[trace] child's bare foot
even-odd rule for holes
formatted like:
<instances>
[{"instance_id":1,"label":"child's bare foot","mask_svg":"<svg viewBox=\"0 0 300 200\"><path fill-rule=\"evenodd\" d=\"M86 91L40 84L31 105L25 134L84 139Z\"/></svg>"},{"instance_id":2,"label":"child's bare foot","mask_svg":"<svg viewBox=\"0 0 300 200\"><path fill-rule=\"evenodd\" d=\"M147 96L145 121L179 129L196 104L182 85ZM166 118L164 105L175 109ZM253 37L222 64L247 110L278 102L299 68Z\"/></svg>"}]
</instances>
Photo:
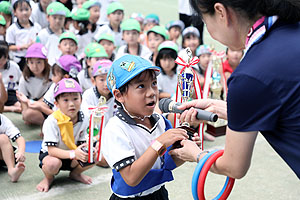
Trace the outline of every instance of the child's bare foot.
<instances>
[{"instance_id":1,"label":"child's bare foot","mask_svg":"<svg viewBox=\"0 0 300 200\"><path fill-rule=\"evenodd\" d=\"M70 178L76 181L77 181L87 184L91 184L92 182L92 178L88 176L82 174L78 174L70 172Z\"/></svg>"},{"instance_id":2,"label":"child's bare foot","mask_svg":"<svg viewBox=\"0 0 300 200\"><path fill-rule=\"evenodd\" d=\"M36 187L36 189L40 191L41 192L48 192L51 184L52 184L52 183L54 179L54 177L49 179L50 178L45 177Z\"/></svg>"},{"instance_id":3,"label":"child's bare foot","mask_svg":"<svg viewBox=\"0 0 300 200\"><path fill-rule=\"evenodd\" d=\"M22 162L18 162L14 168L12 170L8 171L8 175L9 175L12 182L17 182L22 173L24 172L25 168L25 164Z\"/></svg>"}]
</instances>

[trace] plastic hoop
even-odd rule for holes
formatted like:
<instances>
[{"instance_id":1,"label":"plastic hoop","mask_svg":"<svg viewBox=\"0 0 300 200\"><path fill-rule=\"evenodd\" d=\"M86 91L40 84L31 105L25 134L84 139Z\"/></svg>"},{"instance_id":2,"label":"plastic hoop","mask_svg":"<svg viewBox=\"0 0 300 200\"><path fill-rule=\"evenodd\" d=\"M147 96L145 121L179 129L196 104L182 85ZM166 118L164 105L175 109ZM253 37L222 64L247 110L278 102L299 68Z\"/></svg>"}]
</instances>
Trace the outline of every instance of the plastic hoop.
<instances>
[{"instance_id":1,"label":"plastic hoop","mask_svg":"<svg viewBox=\"0 0 300 200\"><path fill-rule=\"evenodd\" d=\"M216 151L209 155L209 156L204 163L201 171L199 177L197 187L198 199L203 200L205 200L204 191L204 186L207 175L209 170L213 164L217 159L218 158L223 155L224 151L225 150L218 150L220 151ZM223 187L219 194L213 199L216 200L226 200L228 196L229 196L234 184L235 180L235 179L228 177L227 178Z\"/></svg>"}]
</instances>

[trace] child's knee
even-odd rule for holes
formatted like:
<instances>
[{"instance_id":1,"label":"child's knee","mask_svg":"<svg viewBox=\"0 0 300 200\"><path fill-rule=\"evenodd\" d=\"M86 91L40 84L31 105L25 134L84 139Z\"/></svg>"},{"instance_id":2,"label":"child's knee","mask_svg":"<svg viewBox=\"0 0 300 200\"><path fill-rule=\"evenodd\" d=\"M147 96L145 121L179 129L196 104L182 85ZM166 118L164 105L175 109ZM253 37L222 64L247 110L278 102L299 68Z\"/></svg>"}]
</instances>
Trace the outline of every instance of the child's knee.
<instances>
[{"instance_id":1,"label":"child's knee","mask_svg":"<svg viewBox=\"0 0 300 200\"><path fill-rule=\"evenodd\" d=\"M41 168L45 169L51 173L55 173L54 174L58 173L58 172L62 165L62 161L60 159L53 157L46 158L48 157L48 156L43 160L43 167Z\"/></svg>"}]
</instances>

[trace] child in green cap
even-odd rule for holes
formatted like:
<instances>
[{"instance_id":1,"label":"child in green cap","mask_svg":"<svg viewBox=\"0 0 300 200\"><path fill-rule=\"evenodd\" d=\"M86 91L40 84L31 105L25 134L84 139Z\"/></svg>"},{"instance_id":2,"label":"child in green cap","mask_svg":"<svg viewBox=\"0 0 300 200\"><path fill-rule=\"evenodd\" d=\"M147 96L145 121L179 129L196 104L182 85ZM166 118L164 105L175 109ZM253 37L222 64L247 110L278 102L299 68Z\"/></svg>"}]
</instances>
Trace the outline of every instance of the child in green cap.
<instances>
[{"instance_id":1,"label":"child in green cap","mask_svg":"<svg viewBox=\"0 0 300 200\"><path fill-rule=\"evenodd\" d=\"M67 11L65 6L62 3L58 2L52 2L47 8L47 20L49 21L49 25L48 27L41 30L38 35L38 41L44 45L48 50L48 54L47 55L48 61L51 66L55 64L56 60L61 54L61 52L58 47L59 43L59 39L60 35L65 31L63 30L66 14L67 16Z\"/></svg>"},{"instance_id":2,"label":"child in green cap","mask_svg":"<svg viewBox=\"0 0 300 200\"><path fill-rule=\"evenodd\" d=\"M87 2L83 3L82 8L87 9L90 13L90 15L89 20L91 24L96 25L96 24L99 19L100 15L101 3L99 1L93 0L89 0L91 1L85 1Z\"/></svg>"},{"instance_id":3,"label":"child in green cap","mask_svg":"<svg viewBox=\"0 0 300 200\"><path fill-rule=\"evenodd\" d=\"M104 33L110 34L113 35L115 43L115 45L117 49L122 45L124 44L122 40L122 35L120 25L124 17L124 7L118 2L111 2L107 7L107 17L109 21L109 23L104 25L100 27L96 34L94 38L96 40Z\"/></svg>"},{"instance_id":4,"label":"child in green cap","mask_svg":"<svg viewBox=\"0 0 300 200\"><path fill-rule=\"evenodd\" d=\"M4 41L5 40L6 28L6 22L5 18L1 15L0 16L0 40Z\"/></svg>"},{"instance_id":5,"label":"child in green cap","mask_svg":"<svg viewBox=\"0 0 300 200\"><path fill-rule=\"evenodd\" d=\"M140 25L138 21L134 19L127 19L121 24L121 28L123 32L123 38L126 43L126 44L120 47L117 53L116 58L117 59L121 57L126 54L135 55L139 56L146 59L149 59L151 52L146 46L140 44L139 41Z\"/></svg>"},{"instance_id":6,"label":"child in green cap","mask_svg":"<svg viewBox=\"0 0 300 200\"><path fill-rule=\"evenodd\" d=\"M11 25L12 21L12 17L11 4L7 1L1 1L0 4L0 15L1 15L5 18L6 24L6 29Z\"/></svg>"},{"instance_id":7,"label":"child in green cap","mask_svg":"<svg viewBox=\"0 0 300 200\"><path fill-rule=\"evenodd\" d=\"M91 82L91 77L93 77L92 72L93 71L92 67L97 61L106 58L107 60L108 56L103 46L95 42L94 42L87 45L84 51L86 58L85 56L85 61L86 67L78 73L78 77L77 75L80 84L83 90L84 91L92 87L93 87L92 80Z\"/></svg>"},{"instance_id":8,"label":"child in green cap","mask_svg":"<svg viewBox=\"0 0 300 200\"><path fill-rule=\"evenodd\" d=\"M144 19L143 24L143 33L141 33L140 38L140 43L146 45L147 45L148 42L147 33L151 28L155 26L159 26L159 22L160 22L158 15L152 13L152 14L147 15Z\"/></svg>"},{"instance_id":9,"label":"child in green cap","mask_svg":"<svg viewBox=\"0 0 300 200\"><path fill-rule=\"evenodd\" d=\"M59 44L58 47L61 51L62 52L62 56L65 55L71 55L75 56L76 53L78 49L78 41L74 33L67 31L69 32L65 32L60 36L59 40Z\"/></svg>"},{"instance_id":10,"label":"child in green cap","mask_svg":"<svg viewBox=\"0 0 300 200\"><path fill-rule=\"evenodd\" d=\"M164 27L160 26L155 26L151 28L147 33L148 42L147 43L148 48L152 51L152 54L149 59L154 63L155 63L158 52L158 46L163 42L169 38L167 31Z\"/></svg>"},{"instance_id":11,"label":"child in green cap","mask_svg":"<svg viewBox=\"0 0 300 200\"><path fill-rule=\"evenodd\" d=\"M108 55L109 60L114 61L116 56L114 51L116 47L115 46L114 39L112 35L105 33L101 35L100 36L97 40L98 43L103 46L105 50Z\"/></svg>"},{"instance_id":12,"label":"child in green cap","mask_svg":"<svg viewBox=\"0 0 300 200\"><path fill-rule=\"evenodd\" d=\"M31 12L32 10L29 1L25 0L17 0L13 5L13 12L17 19L17 21L10 26L7 30L6 35L6 41L9 45L9 49L12 53L14 57L14 61L18 64L21 70L24 68L26 61L25 57L27 49L30 46L35 42L37 33L41 30L41 29L40 25L36 23L32 23L29 18L30 18Z\"/></svg>"}]
</instances>

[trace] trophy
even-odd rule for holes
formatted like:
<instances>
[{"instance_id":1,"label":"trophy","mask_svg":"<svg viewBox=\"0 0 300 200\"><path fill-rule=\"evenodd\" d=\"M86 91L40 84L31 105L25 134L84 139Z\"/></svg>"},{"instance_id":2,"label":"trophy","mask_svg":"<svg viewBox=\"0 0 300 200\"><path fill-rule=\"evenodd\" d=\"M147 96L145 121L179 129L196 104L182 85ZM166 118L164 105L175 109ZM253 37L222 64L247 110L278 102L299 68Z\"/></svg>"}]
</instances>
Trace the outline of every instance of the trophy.
<instances>
[{"instance_id":1,"label":"trophy","mask_svg":"<svg viewBox=\"0 0 300 200\"><path fill-rule=\"evenodd\" d=\"M221 63L220 59L218 59L216 55L213 55L212 57L212 61L213 69L210 87L210 95L211 99L216 99L220 100L221 99L225 99L225 93L223 90L223 88L221 82L221 77L220 70L222 69L221 67ZM214 136L220 136L225 134L226 132L227 121L219 118L216 122L207 122L207 128L206 132Z\"/></svg>"},{"instance_id":2,"label":"trophy","mask_svg":"<svg viewBox=\"0 0 300 200\"><path fill-rule=\"evenodd\" d=\"M91 107L88 109L92 111L92 112L90 116L89 127L87 130L88 134L86 136L86 142L88 146L83 148L82 150L88 153L88 161L84 163L80 161L78 161L81 166L84 167L95 163L94 160L94 143L95 145L98 140L99 145L97 154L96 161L101 161L101 155L100 157L101 151L101 142L102 132L104 121L104 114L106 111L108 107L103 105L107 104L106 103L106 99L102 95L99 99L99 104L95 107Z\"/></svg>"}]
</instances>

